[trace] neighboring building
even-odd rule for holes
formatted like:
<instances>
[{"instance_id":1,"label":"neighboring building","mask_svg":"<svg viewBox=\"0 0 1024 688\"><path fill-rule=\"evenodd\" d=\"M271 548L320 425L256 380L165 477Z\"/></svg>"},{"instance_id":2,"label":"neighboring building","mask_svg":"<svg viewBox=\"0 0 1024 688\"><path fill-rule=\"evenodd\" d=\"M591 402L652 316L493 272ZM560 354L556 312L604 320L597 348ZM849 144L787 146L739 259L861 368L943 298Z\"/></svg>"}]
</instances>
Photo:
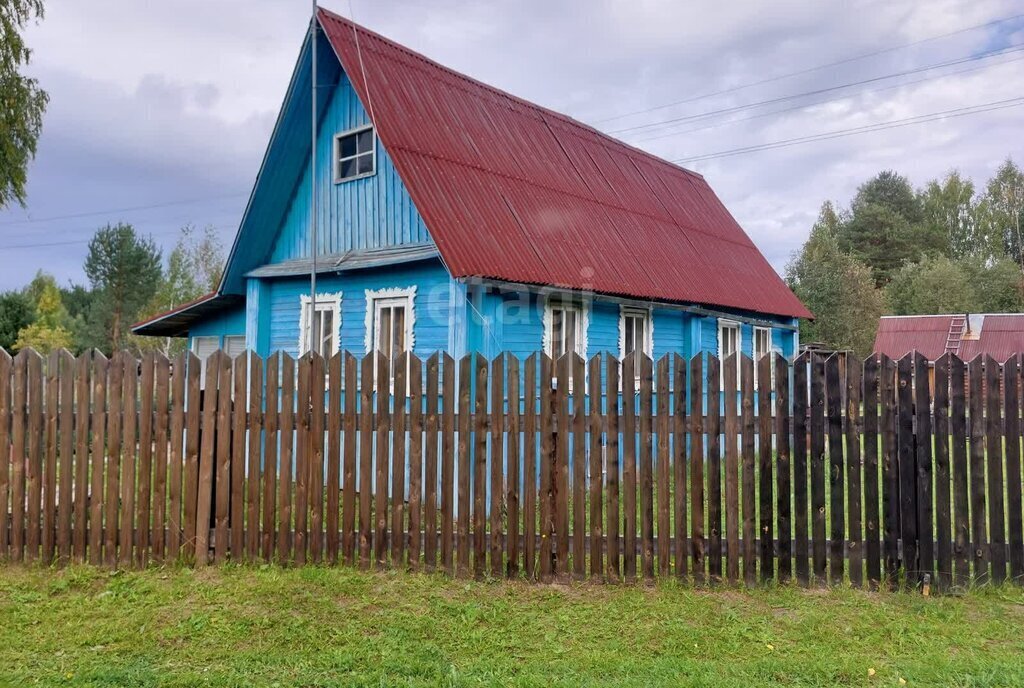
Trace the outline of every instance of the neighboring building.
<instances>
[{"instance_id":1,"label":"neighboring building","mask_svg":"<svg viewBox=\"0 0 1024 688\"><path fill-rule=\"evenodd\" d=\"M756 356L773 350L791 358L798 347L797 319L811 315L790 291L701 176L626 145L572 119L520 99L455 72L328 11L318 13L316 200L318 211L317 298L310 302L310 231L311 47L308 34L217 292L134 326L135 334L184 337L202 358L220 346L234 353L247 347L263 357L280 350L296 356L306 351L311 322L319 334L314 345L321 353L411 350L425 356L442 349L457 357L474 350L490 356L506 351L523 357L542 349L555 356L573 350L586 357L605 351L620 356L637 349L651 355L742 352Z\"/></svg>"},{"instance_id":2,"label":"neighboring building","mask_svg":"<svg viewBox=\"0 0 1024 688\"><path fill-rule=\"evenodd\" d=\"M919 352L932 363L946 353L953 353L963 360L968 361L979 355L990 355L1000 363L1024 350L1024 314L946 314L942 315L885 316L880 319L873 351L897 359L915 351Z\"/></svg>"}]
</instances>

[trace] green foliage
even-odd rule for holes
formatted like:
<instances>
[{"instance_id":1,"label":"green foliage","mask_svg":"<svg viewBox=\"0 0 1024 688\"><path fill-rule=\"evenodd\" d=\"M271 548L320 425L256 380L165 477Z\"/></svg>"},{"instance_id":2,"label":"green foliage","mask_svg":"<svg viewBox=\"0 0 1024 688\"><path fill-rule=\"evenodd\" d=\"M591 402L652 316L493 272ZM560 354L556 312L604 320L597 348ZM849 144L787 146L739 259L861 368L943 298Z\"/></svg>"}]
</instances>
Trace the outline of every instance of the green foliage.
<instances>
[{"instance_id":1,"label":"green foliage","mask_svg":"<svg viewBox=\"0 0 1024 688\"><path fill-rule=\"evenodd\" d=\"M825 203L818 220L802 250L787 267L787 281L796 294L815 315L815 321L802 321L800 335L803 342L818 342L835 349L852 349L860 356L868 355L872 348L878 319L884 312L884 297L877 289L869 269L854 257L842 251L835 233L836 216L831 204Z\"/></svg>"},{"instance_id":2,"label":"green foliage","mask_svg":"<svg viewBox=\"0 0 1024 688\"><path fill-rule=\"evenodd\" d=\"M983 257L990 255L990 243L984 238L979 236L976 218L976 204L974 184L971 180L961 177L958 171L952 170L943 180L931 180L920 195L920 199L927 233L933 236L944 236L950 258Z\"/></svg>"},{"instance_id":3,"label":"green foliage","mask_svg":"<svg viewBox=\"0 0 1024 688\"><path fill-rule=\"evenodd\" d=\"M900 315L917 314L962 313L976 311L977 296L966 271L958 264L943 256L933 258L925 258L920 262L906 264L897 272L885 289L894 314Z\"/></svg>"},{"instance_id":4,"label":"green foliage","mask_svg":"<svg viewBox=\"0 0 1024 688\"><path fill-rule=\"evenodd\" d=\"M61 294L53 277L40 272L26 290L26 295L33 300L35 315L34 321L20 330L15 346L18 349L31 347L41 354L47 354L55 350L72 346L72 334L65 326L68 316L61 300Z\"/></svg>"},{"instance_id":5,"label":"green foliage","mask_svg":"<svg viewBox=\"0 0 1024 688\"><path fill-rule=\"evenodd\" d=\"M1024 271L1024 174L1011 159L1007 159L988 183L978 208L978 221L992 245L992 254L997 255L1006 254Z\"/></svg>"},{"instance_id":6,"label":"green foliage","mask_svg":"<svg viewBox=\"0 0 1024 688\"><path fill-rule=\"evenodd\" d=\"M141 237L130 224L108 225L97 231L89 245L84 268L94 290L94 300L90 308L88 319L90 334L102 350L113 351L123 347L127 339L128 329L157 291L162 277L161 254L152 239Z\"/></svg>"},{"instance_id":7,"label":"green foliage","mask_svg":"<svg viewBox=\"0 0 1024 688\"><path fill-rule=\"evenodd\" d=\"M31 51L25 44L21 33L29 21L43 17L43 0L0 0L0 133L0 209L15 201L24 206L28 164L35 156L48 96L39 86L37 80L23 75L22 70L31 60Z\"/></svg>"},{"instance_id":8,"label":"green foliage","mask_svg":"<svg viewBox=\"0 0 1024 688\"><path fill-rule=\"evenodd\" d=\"M1005 255L990 262L967 260L960 263L975 294L975 303L972 312L999 313L1024 312L1024 276L1016 263Z\"/></svg>"},{"instance_id":9,"label":"green foliage","mask_svg":"<svg viewBox=\"0 0 1024 688\"><path fill-rule=\"evenodd\" d=\"M214 228L209 227L199 233L190 225L182 228L178 242L168 257L167 268L153 296L143 309L142 318L171 310L212 291L218 286L224 263L224 250ZM184 339L145 337L132 335L130 339L133 347L140 351L158 350L169 356L181 351L186 343Z\"/></svg>"},{"instance_id":10,"label":"green foliage","mask_svg":"<svg viewBox=\"0 0 1024 688\"><path fill-rule=\"evenodd\" d=\"M16 345L18 334L22 329L31 324L35 317L34 305L31 299L22 291L8 291L0 295L0 347L12 353L16 351Z\"/></svg>"}]
</instances>

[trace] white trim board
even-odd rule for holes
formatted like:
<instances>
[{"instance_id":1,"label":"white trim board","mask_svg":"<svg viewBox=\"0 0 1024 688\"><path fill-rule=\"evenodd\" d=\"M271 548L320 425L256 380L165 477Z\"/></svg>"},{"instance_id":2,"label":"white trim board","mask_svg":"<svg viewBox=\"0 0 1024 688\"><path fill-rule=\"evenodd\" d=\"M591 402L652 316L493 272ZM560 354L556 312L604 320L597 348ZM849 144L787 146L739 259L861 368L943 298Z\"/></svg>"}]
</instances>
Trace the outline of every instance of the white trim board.
<instances>
[{"instance_id":1,"label":"white trim board","mask_svg":"<svg viewBox=\"0 0 1024 688\"><path fill-rule=\"evenodd\" d=\"M317 305L326 304L334 311L333 351L332 355L340 350L341 306L343 291L331 293L317 293L316 300ZM299 356L305 354L306 329L308 325L307 318L307 307L311 302L310 294L300 294L300 310L298 344L297 352Z\"/></svg>"},{"instance_id":2,"label":"white trim board","mask_svg":"<svg viewBox=\"0 0 1024 688\"><path fill-rule=\"evenodd\" d=\"M408 287L395 287L373 290L369 289L365 290L366 308L364 323L365 327L364 344L366 353L372 353L377 327L375 314L376 310L376 301L384 299L407 299L408 305L408 311L406 321L406 332L409 352L414 351L415 343L415 299L417 288L416 284Z\"/></svg>"}]
</instances>

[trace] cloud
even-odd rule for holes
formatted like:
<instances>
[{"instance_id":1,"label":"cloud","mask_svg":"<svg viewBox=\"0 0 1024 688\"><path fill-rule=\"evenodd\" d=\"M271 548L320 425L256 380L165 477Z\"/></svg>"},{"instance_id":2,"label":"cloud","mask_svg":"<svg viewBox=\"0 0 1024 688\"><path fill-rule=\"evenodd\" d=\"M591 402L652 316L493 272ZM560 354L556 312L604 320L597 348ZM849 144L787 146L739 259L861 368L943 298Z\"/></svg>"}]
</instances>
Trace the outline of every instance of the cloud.
<instances>
[{"instance_id":1,"label":"cloud","mask_svg":"<svg viewBox=\"0 0 1024 688\"><path fill-rule=\"evenodd\" d=\"M181 223L213 224L229 243L257 171L308 22L307 7L273 0L178 0L172 3L141 3L128 0L52 1L45 19L27 35L35 51L33 72L52 95L38 157L30 173L29 207L0 213L0 233L9 245L56 244L0 252L0 289L21 286L41 266L64 280L80 280L86 241L98 224L126 219L170 246ZM700 114L873 77L1024 42L1024 22L1006 23L893 51L887 49L1016 13L1013 0L872 1L859 3L742 0L712 4L649 0L484 3L459 0L374 2L353 0L354 19L455 69L609 131ZM956 167L981 184L1008 154L1024 161L1019 129L1021 110L1009 110L693 163L779 271L807 234L823 200L847 203L858 185L882 169L895 168L919 185ZM1018 95L1024 86L1024 70L1008 56L943 70L985 67L940 79L932 72L856 88L718 116L620 133L621 138L671 160L989 102ZM627 117L618 116L767 79L768 83ZM875 51L874 57L780 79L781 75ZM160 207L53 220L46 218L147 205ZM329 0L328 7L348 16L348 1Z\"/></svg>"}]
</instances>

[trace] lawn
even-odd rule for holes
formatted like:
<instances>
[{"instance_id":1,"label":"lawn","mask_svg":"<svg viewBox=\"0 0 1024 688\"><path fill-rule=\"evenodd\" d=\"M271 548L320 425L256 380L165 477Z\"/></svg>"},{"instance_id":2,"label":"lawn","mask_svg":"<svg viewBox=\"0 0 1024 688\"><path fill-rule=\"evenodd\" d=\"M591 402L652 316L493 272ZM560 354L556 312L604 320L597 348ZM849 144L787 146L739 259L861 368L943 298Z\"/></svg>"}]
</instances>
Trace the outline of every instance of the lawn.
<instances>
[{"instance_id":1,"label":"lawn","mask_svg":"<svg viewBox=\"0 0 1024 688\"><path fill-rule=\"evenodd\" d=\"M520 583L451 581L442 576L360 572L346 568L226 567L197 571L175 567L117 574L80 566L64 570L12 567L0 568L0 685L151 686L521 685L525 686L632 685L849 685L860 686L919 685L990 686L1024 685L1024 590L1009 587L980 589L959 597L925 597L909 593L867 593L844 588L805 591L794 588L696 590L671 584L648 587L584 585L553 587Z\"/></svg>"}]
</instances>

